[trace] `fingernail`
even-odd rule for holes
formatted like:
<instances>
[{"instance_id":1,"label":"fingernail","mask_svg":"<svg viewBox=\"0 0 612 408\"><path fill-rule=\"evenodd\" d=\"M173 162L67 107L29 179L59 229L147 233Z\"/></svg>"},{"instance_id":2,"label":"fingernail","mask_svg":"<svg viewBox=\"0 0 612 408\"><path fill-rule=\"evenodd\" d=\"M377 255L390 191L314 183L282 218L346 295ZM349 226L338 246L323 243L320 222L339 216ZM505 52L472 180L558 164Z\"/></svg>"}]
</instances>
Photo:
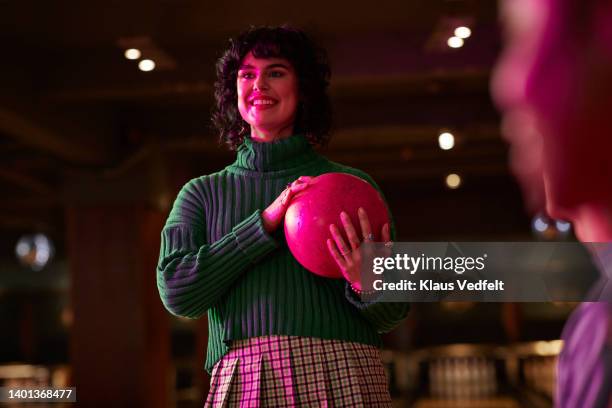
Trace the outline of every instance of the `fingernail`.
<instances>
[{"instance_id":1,"label":"fingernail","mask_svg":"<svg viewBox=\"0 0 612 408\"><path fill-rule=\"evenodd\" d=\"M361 215L365 213L365 211L361 206L358 210L359 214L361 214Z\"/></svg>"},{"instance_id":2,"label":"fingernail","mask_svg":"<svg viewBox=\"0 0 612 408\"><path fill-rule=\"evenodd\" d=\"M344 218L348 218L348 214L346 212L342 211L340 214L341 217Z\"/></svg>"}]
</instances>

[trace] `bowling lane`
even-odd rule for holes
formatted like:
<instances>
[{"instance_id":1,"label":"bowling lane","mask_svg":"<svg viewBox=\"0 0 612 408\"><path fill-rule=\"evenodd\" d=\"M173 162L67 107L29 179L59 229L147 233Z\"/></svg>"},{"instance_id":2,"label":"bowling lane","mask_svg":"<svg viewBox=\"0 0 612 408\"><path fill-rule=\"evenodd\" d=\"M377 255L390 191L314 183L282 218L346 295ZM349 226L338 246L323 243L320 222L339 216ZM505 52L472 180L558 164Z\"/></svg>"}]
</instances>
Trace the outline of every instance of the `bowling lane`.
<instances>
[{"instance_id":1,"label":"bowling lane","mask_svg":"<svg viewBox=\"0 0 612 408\"><path fill-rule=\"evenodd\" d=\"M466 408L522 408L519 402L509 397L498 397L496 398L488 398L477 400L452 400L430 399L426 399L420 400L412 406L415 408L459 408L457 407ZM398 407L407 405L395 405Z\"/></svg>"},{"instance_id":2,"label":"bowling lane","mask_svg":"<svg viewBox=\"0 0 612 408\"><path fill-rule=\"evenodd\" d=\"M557 357L562 345L560 340L517 343L508 345L464 344L453 344L419 349L409 353L386 351L383 355L395 407L428 408L459 407L465 408L476 407L490 408L507 407L547 408L552 407L556 376Z\"/></svg>"}]
</instances>

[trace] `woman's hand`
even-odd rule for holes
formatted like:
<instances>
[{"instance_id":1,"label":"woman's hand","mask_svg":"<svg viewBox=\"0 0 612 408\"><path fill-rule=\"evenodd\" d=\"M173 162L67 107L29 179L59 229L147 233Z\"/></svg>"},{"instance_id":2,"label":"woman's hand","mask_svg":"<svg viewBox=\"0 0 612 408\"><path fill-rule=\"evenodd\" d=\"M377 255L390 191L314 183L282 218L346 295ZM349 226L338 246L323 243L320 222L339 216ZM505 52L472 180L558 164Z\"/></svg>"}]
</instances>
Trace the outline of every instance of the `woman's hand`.
<instances>
[{"instance_id":1,"label":"woman's hand","mask_svg":"<svg viewBox=\"0 0 612 408\"><path fill-rule=\"evenodd\" d=\"M363 208L359 208L358 214L361 230L363 237L359 237L348 215L343 211L340 216L349 243L347 244L342 236L340 230L334 223L328 227L333 238L327 240L328 250L338 265L344 277L357 292L364 290L361 280L361 270L362 262L366 262L370 263L370 259L376 256L390 256L390 248L385 244L385 254L374 254L370 245L367 252L360 248L361 240L373 242L373 236L368 216ZM390 243L390 230L388 222L382 227L381 234L383 242ZM366 290L371 290L371 281L364 285Z\"/></svg>"},{"instance_id":2,"label":"woman's hand","mask_svg":"<svg viewBox=\"0 0 612 408\"><path fill-rule=\"evenodd\" d=\"M262 213L263 224L265 229L268 233L271 233L279 227L285 215L286 211L293 196L297 193L305 189L309 184L313 177L309 176L301 176L296 180L288 185L288 186Z\"/></svg>"}]
</instances>

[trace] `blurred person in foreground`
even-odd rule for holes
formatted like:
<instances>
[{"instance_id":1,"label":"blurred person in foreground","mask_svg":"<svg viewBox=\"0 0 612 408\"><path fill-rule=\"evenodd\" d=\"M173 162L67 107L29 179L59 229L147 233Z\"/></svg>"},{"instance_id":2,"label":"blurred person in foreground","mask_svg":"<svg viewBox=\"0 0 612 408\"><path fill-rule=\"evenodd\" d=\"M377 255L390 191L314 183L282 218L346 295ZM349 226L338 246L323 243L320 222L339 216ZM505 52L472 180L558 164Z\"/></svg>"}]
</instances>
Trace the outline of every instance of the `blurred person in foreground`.
<instances>
[{"instance_id":1,"label":"blurred person in foreground","mask_svg":"<svg viewBox=\"0 0 612 408\"><path fill-rule=\"evenodd\" d=\"M525 200L531 210L545 209L552 218L571 220L578 237L590 250L603 276L591 293L591 302L582 303L568 320L563 332L564 346L559 359L555 407L612 407L612 371L612 288L609 282L612 274L612 0L506 0L501 2L501 13L506 33L506 46L495 70L492 85L493 96L504 113L503 133L511 145L511 165L524 190Z\"/></svg>"}]
</instances>

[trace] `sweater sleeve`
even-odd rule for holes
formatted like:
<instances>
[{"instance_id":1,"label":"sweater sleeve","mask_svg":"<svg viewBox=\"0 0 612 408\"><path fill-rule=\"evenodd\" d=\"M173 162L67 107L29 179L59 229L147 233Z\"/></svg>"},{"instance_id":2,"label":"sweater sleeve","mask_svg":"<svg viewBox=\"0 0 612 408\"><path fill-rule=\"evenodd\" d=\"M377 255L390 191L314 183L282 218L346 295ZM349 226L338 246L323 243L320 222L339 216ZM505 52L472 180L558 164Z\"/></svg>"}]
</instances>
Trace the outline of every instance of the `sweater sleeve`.
<instances>
[{"instance_id":1,"label":"sweater sleeve","mask_svg":"<svg viewBox=\"0 0 612 408\"><path fill-rule=\"evenodd\" d=\"M369 323L375 327L378 333L385 333L389 332L399 325L409 311L411 305L407 302L384 302L379 300L375 300L371 302L364 301L351 289L350 285L347 281L345 284L345 295L348 301L359 310L361 314Z\"/></svg>"},{"instance_id":2,"label":"sweater sleeve","mask_svg":"<svg viewBox=\"0 0 612 408\"><path fill-rule=\"evenodd\" d=\"M218 302L230 287L249 266L257 262L264 256L277 247L277 243L264 229L260 211L256 210L239 223L227 234L215 242L206 242L206 207L201 183L196 178L185 185L177 197L161 235L161 245L157 271L157 285L164 307L174 315L191 318L197 318Z\"/></svg>"},{"instance_id":3,"label":"sweater sleeve","mask_svg":"<svg viewBox=\"0 0 612 408\"><path fill-rule=\"evenodd\" d=\"M411 305L407 302L387 302L376 300L369 302L364 302L351 288L349 283L345 281L345 297L347 301L357 308L362 316L371 324L375 327L378 333L385 333L390 331L400 324L400 323L408 314ZM346 166L341 166L341 171L354 175L363 179L370 183L381 195L386 204L383 192L373 179L365 172ZM395 226L392 215L387 204L387 208L390 219L390 227L391 239L395 241L396 233Z\"/></svg>"}]
</instances>

